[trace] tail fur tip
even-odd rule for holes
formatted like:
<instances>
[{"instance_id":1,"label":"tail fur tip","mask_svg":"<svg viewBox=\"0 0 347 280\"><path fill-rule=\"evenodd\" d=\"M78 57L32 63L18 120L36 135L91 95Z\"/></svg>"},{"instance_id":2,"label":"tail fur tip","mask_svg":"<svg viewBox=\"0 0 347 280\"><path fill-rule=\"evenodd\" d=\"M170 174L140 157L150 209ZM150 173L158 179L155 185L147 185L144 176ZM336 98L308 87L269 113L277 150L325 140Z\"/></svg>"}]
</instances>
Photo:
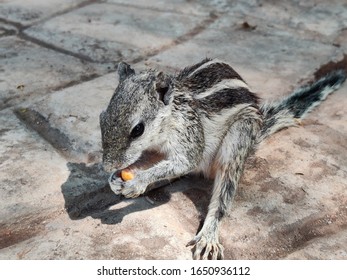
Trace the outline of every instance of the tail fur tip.
<instances>
[{"instance_id":1,"label":"tail fur tip","mask_svg":"<svg viewBox=\"0 0 347 280\"><path fill-rule=\"evenodd\" d=\"M339 70L335 70L326 75L325 77L321 78L321 80L328 80L331 82L331 86L334 87L338 87L344 83L347 77L347 75L346 70L342 69L337 69Z\"/></svg>"}]
</instances>

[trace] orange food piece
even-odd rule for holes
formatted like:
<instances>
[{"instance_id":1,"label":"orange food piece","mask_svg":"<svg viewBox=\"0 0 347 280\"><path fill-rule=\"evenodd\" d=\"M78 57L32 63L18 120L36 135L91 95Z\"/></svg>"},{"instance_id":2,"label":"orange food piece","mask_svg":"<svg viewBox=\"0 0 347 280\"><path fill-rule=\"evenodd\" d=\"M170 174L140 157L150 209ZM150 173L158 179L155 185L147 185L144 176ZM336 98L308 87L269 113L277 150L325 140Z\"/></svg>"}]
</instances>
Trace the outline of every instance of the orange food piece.
<instances>
[{"instance_id":1,"label":"orange food piece","mask_svg":"<svg viewBox=\"0 0 347 280\"><path fill-rule=\"evenodd\" d=\"M121 177L123 181L128 181L133 179L134 178L134 174L128 169L125 169L121 171Z\"/></svg>"}]
</instances>

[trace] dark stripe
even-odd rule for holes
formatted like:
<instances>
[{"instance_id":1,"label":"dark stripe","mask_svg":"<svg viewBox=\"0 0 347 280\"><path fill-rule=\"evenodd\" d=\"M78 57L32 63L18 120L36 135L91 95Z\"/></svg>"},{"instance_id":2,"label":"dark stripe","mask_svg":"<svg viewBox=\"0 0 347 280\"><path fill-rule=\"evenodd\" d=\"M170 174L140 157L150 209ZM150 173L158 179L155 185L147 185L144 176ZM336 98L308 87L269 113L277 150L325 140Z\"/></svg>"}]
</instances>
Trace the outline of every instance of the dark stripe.
<instances>
[{"instance_id":1,"label":"dark stripe","mask_svg":"<svg viewBox=\"0 0 347 280\"><path fill-rule=\"evenodd\" d=\"M217 112L223 109L230 108L236 105L241 104L257 104L258 100L255 94L249 91L248 89L239 87L241 88L231 89L227 88L216 92L204 98L197 100L200 104L201 108L209 112Z\"/></svg>"},{"instance_id":2,"label":"dark stripe","mask_svg":"<svg viewBox=\"0 0 347 280\"><path fill-rule=\"evenodd\" d=\"M187 77L197 69L202 66L202 65L211 61L211 59L207 58L194 65L184 68L179 74L177 78L179 80L181 80Z\"/></svg>"},{"instance_id":3,"label":"dark stripe","mask_svg":"<svg viewBox=\"0 0 347 280\"><path fill-rule=\"evenodd\" d=\"M191 71L191 76L188 75L180 78L183 86L195 94L201 93L209 89L218 83L224 80L229 79L238 79L244 82L244 81L241 77L233 68L228 65L220 62L216 62L209 65L202 69L195 72ZM197 67L195 70L199 68Z\"/></svg>"},{"instance_id":4,"label":"dark stripe","mask_svg":"<svg viewBox=\"0 0 347 280\"><path fill-rule=\"evenodd\" d=\"M219 198L219 206L216 215L216 217L219 221L220 220L224 217L227 212L232 201L234 197L236 189L234 183L231 181L229 181L224 183L224 187L223 185L222 188Z\"/></svg>"}]
</instances>

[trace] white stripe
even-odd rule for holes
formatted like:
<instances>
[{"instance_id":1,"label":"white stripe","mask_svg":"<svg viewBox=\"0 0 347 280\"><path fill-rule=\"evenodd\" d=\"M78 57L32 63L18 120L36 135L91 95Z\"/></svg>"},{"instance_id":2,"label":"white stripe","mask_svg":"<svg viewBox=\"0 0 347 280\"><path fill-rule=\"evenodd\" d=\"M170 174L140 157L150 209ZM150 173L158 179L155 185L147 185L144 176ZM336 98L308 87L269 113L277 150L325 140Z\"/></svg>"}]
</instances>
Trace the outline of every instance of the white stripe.
<instances>
[{"instance_id":1,"label":"white stripe","mask_svg":"<svg viewBox=\"0 0 347 280\"><path fill-rule=\"evenodd\" d=\"M213 159L217 151L220 147L222 136L230 128L225 124L228 122L235 116L242 114L243 110L248 110L250 104L240 104L233 107L224 109L219 112L219 114L215 114L212 118L202 117L202 123L204 127L204 131L205 133L204 137L205 143L205 147L203 155L202 160L196 170L203 173L206 177L210 177L211 168L213 164Z\"/></svg>"},{"instance_id":2,"label":"white stripe","mask_svg":"<svg viewBox=\"0 0 347 280\"><path fill-rule=\"evenodd\" d=\"M201 71L203 69L208 67L212 64L222 63L225 64L223 61L215 60L211 60L213 61L209 61L205 63L199 67L187 76L189 77L193 76L196 72Z\"/></svg>"},{"instance_id":3,"label":"white stripe","mask_svg":"<svg viewBox=\"0 0 347 280\"><path fill-rule=\"evenodd\" d=\"M249 90L249 88L247 84L241 80L237 79L225 79L215 85L209 89L195 96L196 99L201 99L213 94L221 90L225 89L229 89L244 88L248 90Z\"/></svg>"}]
</instances>

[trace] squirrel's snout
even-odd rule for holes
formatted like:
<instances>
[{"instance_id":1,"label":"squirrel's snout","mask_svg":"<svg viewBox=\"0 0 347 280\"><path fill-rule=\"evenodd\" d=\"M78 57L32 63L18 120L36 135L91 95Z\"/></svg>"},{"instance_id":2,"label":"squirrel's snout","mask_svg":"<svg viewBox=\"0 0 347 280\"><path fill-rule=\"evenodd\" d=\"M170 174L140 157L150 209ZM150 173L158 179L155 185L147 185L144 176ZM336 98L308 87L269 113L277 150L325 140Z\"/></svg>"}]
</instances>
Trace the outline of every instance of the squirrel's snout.
<instances>
[{"instance_id":1,"label":"squirrel's snout","mask_svg":"<svg viewBox=\"0 0 347 280\"><path fill-rule=\"evenodd\" d=\"M118 160L115 160L115 158L112 154L107 151L104 150L103 153L103 167L106 172L113 172L122 168L123 164Z\"/></svg>"}]
</instances>

